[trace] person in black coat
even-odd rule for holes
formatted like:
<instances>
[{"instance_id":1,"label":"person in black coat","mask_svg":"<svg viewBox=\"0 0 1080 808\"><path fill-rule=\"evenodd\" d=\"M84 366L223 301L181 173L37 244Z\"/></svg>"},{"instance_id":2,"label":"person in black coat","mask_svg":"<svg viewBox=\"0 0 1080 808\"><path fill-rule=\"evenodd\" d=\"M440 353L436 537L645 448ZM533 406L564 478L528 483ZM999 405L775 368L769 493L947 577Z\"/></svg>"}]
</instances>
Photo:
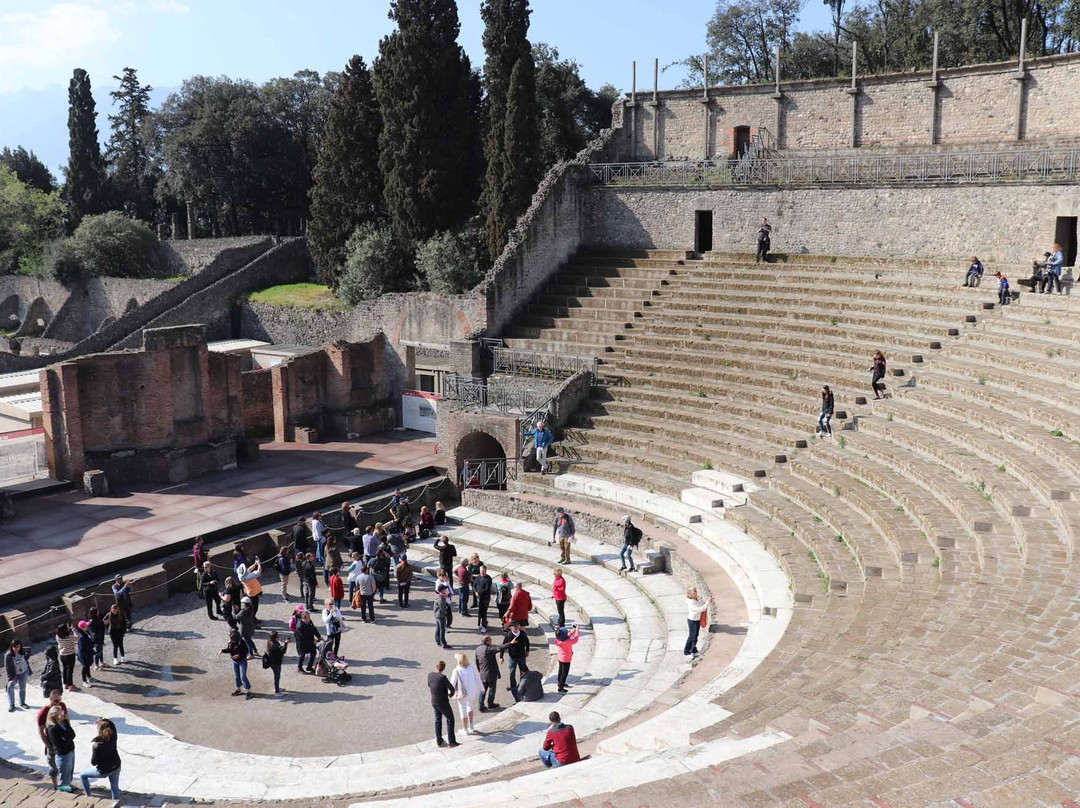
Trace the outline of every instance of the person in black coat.
<instances>
[{"instance_id":1,"label":"person in black coat","mask_svg":"<svg viewBox=\"0 0 1080 808\"><path fill-rule=\"evenodd\" d=\"M208 618L216 621L215 610L218 615L223 614L219 589L219 579L210 562L206 561L199 576L200 593L204 599Z\"/></svg>"},{"instance_id":2,"label":"person in black coat","mask_svg":"<svg viewBox=\"0 0 1080 808\"><path fill-rule=\"evenodd\" d=\"M292 530L292 535L293 551L296 553L301 553L305 555L312 550L310 537L310 533L303 517L299 517Z\"/></svg>"},{"instance_id":3,"label":"person in black coat","mask_svg":"<svg viewBox=\"0 0 1080 808\"><path fill-rule=\"evenodd\" d=\"M437 745L442 748L447 745L443 739L442 725L444 717L447 724L447 735L450 748L460 746L456 741L454 728L455 724L454 713L449 699L456 694L456 690L445 675L445 661L439 660L436 664L434 672L428 674L428 682L431 704L433 708L435 717L435 729Z\"/></svg>"},{"instance_id":4,"label":"person in black coat","mask_svg":"<svg viewBox=\"0 0 1080 808\"><path fill-rule=\"evenodd\" d=\"M490 604L493 587L493 582L485 566L481 565L478 576L472 580L473 589L477 602L476 606L478 626L481 632L486 633L488 628L488 620L487 616Z\"/></svg>"},{"instance_id":5,"label":"person in black coat","mask_svg":"<svg viewBox=\"0 0 1080 808\"><path fill-rule=\"evenodd\" d=\"M309 612L305 612L297 625L296 637L297 641L298 665L298 671L313 674L317 648L317 644L322 638L312 620ZM310 655L308 666L304 668L304 658Z\"/></svg>"},{"instance_id":6,"label":"person in black coat","mask_svg":"<svg viewBox=\"0 0 1080 808\"><path fill-rule=\"evenodd\" d=\"M58 656L58 649L56 645L49 645L45 651L46 660L41 674L40 681L43 693L43 698L48 699L50 693L54 690L63 690L62 673Z\"/></svg>"},{"instance_id":7,"label":"person in black coat","mask_svg":"<svg viewBox=\"0 0 1080 808\"><path fill-rule=\"evenodd\" d=\"M506 644L498 646L493 644L491 636L486 636L475 651L475 663L484 689L481 695L480 704L480 711L484 712L499 706L495 701L495 695L498 681L501 677L498 655L510 646Z\"/></svg>"},{"instance_id":8,"label":"person in black coat","mask_svg":"<svg viewBox=\"0 0 1080 808\"><path fill-rule=\"evenodd\" d=\"M433 547L439 552L440 567L446 570L448 575L452 573L454 568L454 559L457 555L456 548L449 541L446 537L439 537Z\"/></svg>"},{"instance_id":9,"label":"person in black coat","mask_svg":"<svg viewBox=\"0 0 1080 808\"><path fill-rule=\"evenodd\" d=\"M530 651L530 639L519 623L513 622L505 633L503 646L499 650L500 660L507 652L510 657L509 670L510 692L516 694L517 684L517 674L519 670L523 673L528 672L527 656Z\"/></svg>"}]
</instances>

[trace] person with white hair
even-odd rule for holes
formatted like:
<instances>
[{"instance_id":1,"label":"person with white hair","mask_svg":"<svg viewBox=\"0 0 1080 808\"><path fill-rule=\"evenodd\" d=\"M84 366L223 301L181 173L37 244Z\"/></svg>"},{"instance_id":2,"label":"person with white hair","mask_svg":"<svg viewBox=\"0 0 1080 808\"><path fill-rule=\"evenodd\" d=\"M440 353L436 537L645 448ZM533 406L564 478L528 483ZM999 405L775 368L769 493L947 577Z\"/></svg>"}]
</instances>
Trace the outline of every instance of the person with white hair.
<instances>
[{"instance_id":1,"label":"person with white hair","mask_svg":"<svg viewBox=\"0 0 1080 808\"><path fill-rule=\"evenodd\" d=\"M535 447L535 455L542 475L549 473L551 469L548 459L548 454L549 448L554 441L553 433L547 428L546 422L539 419L536 423L536 428L530 433L533 439Z\"/></svg>"},{"instance_id":2,"label":"person with white hair","mask_svg":"<svg viewBox=\"0 0 1080 808\"><path fill-rule=\"evenodd\" d=\"M479 701L484 688L480 675L476 667L471 664L467 654L458 651L455 655L457 665L451 675L450 682L455 689L454 699L457 705L458 712L465 734L470 734L475 728L475 715L479 708Z\"/></svg>"}]
</instances>

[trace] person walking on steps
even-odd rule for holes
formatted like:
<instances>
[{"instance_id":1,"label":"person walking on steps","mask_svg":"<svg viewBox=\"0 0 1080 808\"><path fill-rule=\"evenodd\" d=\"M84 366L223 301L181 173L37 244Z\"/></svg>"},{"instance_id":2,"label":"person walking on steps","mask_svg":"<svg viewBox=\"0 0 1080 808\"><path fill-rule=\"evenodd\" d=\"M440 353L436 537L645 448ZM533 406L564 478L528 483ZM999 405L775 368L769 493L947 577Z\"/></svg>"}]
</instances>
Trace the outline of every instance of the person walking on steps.
<instances>
[{"instance_id":1,"label":"person walking on steps","mask_svg":"<svg viewBox=\"0 0 1080 808\"><path fill-rule=\"evenodd\" d=\"M766 217L762 217L760 226L757 231L757 250L755 258L755 263L763 262L768 263L768 255L771 245L771 227Z\"/></svg>"},{"instance_id":2,"label":"person walking on steps","mask_svg":"<svg viewBox=\"0 0 1080 808\"><path fill-rule=\"evenodd\" d=\"M703 623L707 621L708 602L699 598L696 588L692 587L686 591L686 597L688 632L688 637L684 647L684 657L696 657L699 653L697 645L698 636Z\"/></svg>"},{"instance_id":3,"label":"person walking on steps","mask_svg":"<svg viewBox=\"0 0 1080 808\"><path fill-rule=\"evenodd\" d=\"M826 436L832 437L833 433L831 425L831 420L834 413L834 396L828 384L824 385L821 392L821 408L816 431L816 437L820 438Z\"/></svg>"},{"instance_id":4,"label":"person walking on steps","mask_svg":"<svg viewBox=\"0 0 1080 808\"><path fill-rule=\"evenodd\" d=\"M579 628L575 625L568 630L564 627L560 627L556 632L555 637L556 653L558 664L558 692L563 693L568 692L566 681L569 673L573 656L573 645L577 643L580 636Z\"/></svg>"},{"instance_id":5,"label":"person walking on steps","mask_svg":"<svg viewBox=\"0 0 1080 808\"><path fill-rule=\"evenodd\" d=\"M454 727L455 723L454 713L449 700L455 695L456 691L445 674L445 663L442 659L435 663L435 670L428 674L428 683L431 705L434 711L436 742L438 747L446 747L447 743L443 739L443 720L445 719L447 727L448 747L454 748L460 745L456 740Z\"/></svg>"},{"instance_id":6,"label":"person walking on steps","mask_svg":"<svg viewBox=\"0 0 1080 808\"><path fill-rule=\"evenodd\" d=\"M874 392L875 401L881 399L886 388L882 380L885 376L886 372L886 360L883 352L879 350L875 350L873 356L873 363L870 369L872 376L872 388Z\"/></svg>"},{"instance_id":7,"label":"person walking on steps","mask_svg":"<svg viewBox=\"0 0 1080 808\"><path fill-rule=\"evenodd\" d=\"M639 546L642 536L642 532L639 528L632 524L631 516L626 514L623 518L623 533L622 544L619 555L621 564L620 571L625 571L628 567L630 572L635 572L635 567L633 557L633 551Z\"/></svg>"},{"instance_id":8,"label":"person walking on steps","mask_svg":"<svg viewBox=\"0 0 1080 808\"><path fill-rule=\"evenodd\" d=\"M561 507L556 508L553 529L553 539L558 541L561 555L559 563L565 565L571 564L570 547L575 539L575 526L572 517Z\"/></svg>"},{"instance_id":9,"label":"person walking on steps","mask_svg":"<svg viewBox=\"0 0 1080 808\"><path fill-rule=\"evenodd\" d=\"M549 447L554 443L554 438L551 430L547 428L546 422L542 420L537 420L535 429L529 433L534 442L536 459L539 465L541 474L544 475L550 473L551 467L548 458Z\"/></svg>"}]
</instances>

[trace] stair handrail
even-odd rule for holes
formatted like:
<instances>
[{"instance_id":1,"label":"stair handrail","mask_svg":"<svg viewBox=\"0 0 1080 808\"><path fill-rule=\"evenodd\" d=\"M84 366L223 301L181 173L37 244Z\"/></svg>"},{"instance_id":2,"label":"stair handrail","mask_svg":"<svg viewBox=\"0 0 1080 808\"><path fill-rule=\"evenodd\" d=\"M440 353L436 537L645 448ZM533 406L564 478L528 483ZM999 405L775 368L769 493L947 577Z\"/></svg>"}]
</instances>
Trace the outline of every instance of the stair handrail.
<instances>
[{"instance_id":1,"label":"stair handrail","mask_svg":"<svg viewBox=\"0 0 1080 808\"><path fill-rule=\"evenodd\" d=\"M539 378L564 378L569 377L582 370L590 371L595 384L598 373L599 358L595 356L579 355L537 351L525 351L504 347L495 347L493 351L494 373L506 373L510 375L524 375Z\"/></svg>"}]
</instances>

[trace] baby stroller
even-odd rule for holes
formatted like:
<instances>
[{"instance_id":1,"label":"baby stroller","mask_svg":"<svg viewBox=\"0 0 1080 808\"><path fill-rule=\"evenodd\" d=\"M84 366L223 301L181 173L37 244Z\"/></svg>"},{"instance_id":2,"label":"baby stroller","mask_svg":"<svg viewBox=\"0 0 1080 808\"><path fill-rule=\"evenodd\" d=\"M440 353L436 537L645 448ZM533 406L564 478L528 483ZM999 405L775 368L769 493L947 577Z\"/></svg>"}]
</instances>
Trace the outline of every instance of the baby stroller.
<instances>
[{"instance_id":1,"label":"baby stroller","mask_svg":"<svg viewBox=\"0 0 1080 808\"><path fill-rule=\"evenodd\" d=\"M346 671L349 664L344 658L334 654L332 647L333 642L332 638L325 638L318 648L315 671L317 675L322 677L322 681L326 683L335 683L339 686L343 686L352 679L352 675Z\"/></svg>"}]
</instances>

